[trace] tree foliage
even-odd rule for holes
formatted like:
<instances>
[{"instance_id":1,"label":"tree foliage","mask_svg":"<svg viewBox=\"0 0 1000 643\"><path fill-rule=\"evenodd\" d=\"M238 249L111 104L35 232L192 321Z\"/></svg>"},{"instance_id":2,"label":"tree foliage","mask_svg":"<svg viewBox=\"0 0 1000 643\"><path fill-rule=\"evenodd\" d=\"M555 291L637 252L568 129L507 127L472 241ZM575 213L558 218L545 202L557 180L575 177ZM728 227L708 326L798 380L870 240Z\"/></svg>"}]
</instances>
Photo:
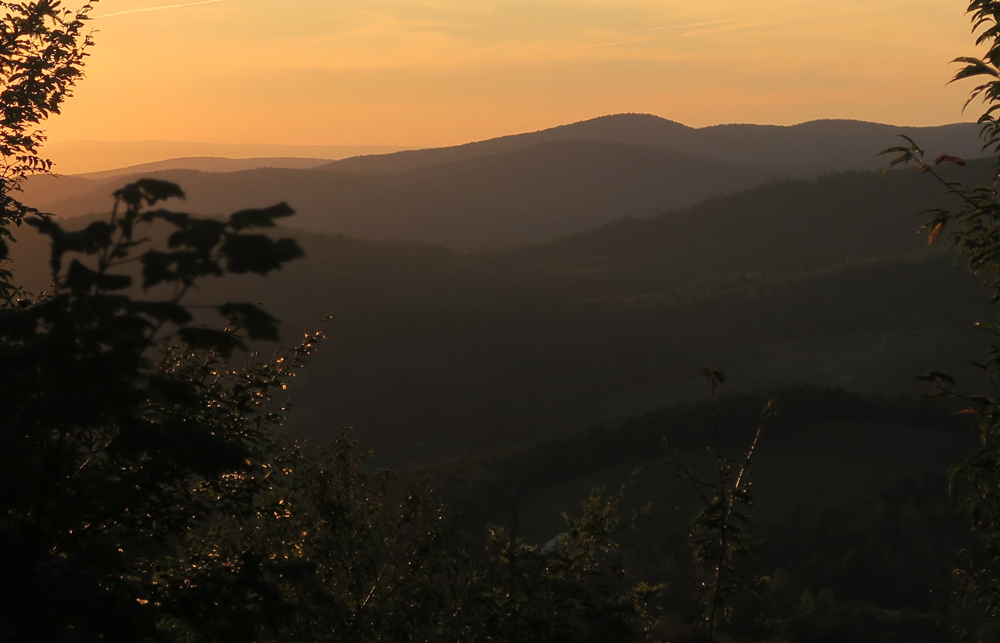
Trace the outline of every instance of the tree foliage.
<instances>
[{"instance_id":1,"label":"tree foliage","mask_svg":"<svg viewBox=\"0 0 1000 643\"><path fill-rule=\"evenodd\" d=\"M984 81L973 89L966 107L979 100L985 105L979 120L984 148L995 157L993 183L978 185L942 178L939 167L949 164L966 166L964 159L943 153L932 160L917 142L905 137L907 144L887 149L883 153L895 155L890 165L917 163L921 171L935 178L958 200L952 209L936 208L928 211L928 220L924 227L930 244L947 232L953 247L964 260L969 271L979 276L985 285L993 291L993 302L1000 300L1000 204L997 197L997 184L1000 176L1000 7L996 0L973 0L967 8L977 35L976 44L987 49L982 56L964 56L954 60L961 66L952 82L973 78ZM1000 633L1000 397L993 395L969 395L961 392L955 379L946 373L930 372L920 377L934 387L933 395L962 399L979 433L980 446L951 475L951 485L967 512L978 539L977 547L967 552L968 563L955 573L963 582L960 625L969 640L995 640ZM992 390L1000 392L1000 321L986 321L978 325L993 337L992 348L977 365L983 372Z\"/></svg>"},{"instance_id":2,"label":"tree foliage","mask_svg":"<svg viewBox=\"0 0 1000 643\"><path fill-rule=\"evenodd\" d=\"M58 109L79 76L91 38L82 31L93 2L73 13L53 0L1 4L8 12L0 23L0 155L6 163L0 177L0 234L11 240L10 225L26 224L49 241L52 290L34 297L19 287L7 263L0 272L0 565L0 640L85 642L200 641L521 641L640 640L648 635L646 604L657 588L625 583L612 538L619 525L618 499L595 495L553 548L533 548L495 529L485 541L460 531L445 504L429 489L365 470L366 459L344 433L323 449L295 443L279 435L283 409L276 397L323 336L316 332L271 360L237 356L251 341L278 340L278 320L253 302L228 302L207 308L190 306L185 297L206 280L250 273L265 276L303 255L297 243L266 230L294 212L285 204L236 212L221 220L164 208L166 201L185 198L179 185L145 178L117 190L109 217L69 231L52 217L23 206L13 196L24 176L51 168L37 153L44 136L35 126Z\"/></svg>"},{"instance_id":3,"label":"tree foliage","mask_svg":"<svg viewBox=\"0 0 1000 643\"><path fill-rule=\"evenodd\" d=\"M700 568L700 577L697 587L697 598L701 608L700 620L706 627L709 642L715 641L717 627L730 621L732 617L733 599L745 595L755 595L762 581L747 576L741 563L753 544L753 523L749 511L754 505L750 476L753 459L766 421L772 414L773 401L768 402L740 467L723 453L718 414L718 392L726 377L724 373L713 368L704 368L703 375L709 382L711 394L712 451L714 455L717 479L706 479L683 462L677 449L668 444L669 452L667 463L678 477L690 483L705 506L693 520L689 536L694 560Z\"/></svg>"},{"instance_id":4,"label":"tree foliage","mask_svg":"<svg viewBox=\"0 0 1000 643\"><path fill-rule=\"evenodd\" d=\"M173 541L208 523L245 491L233 479L258 479L271 418L258 408L287 370L270 374L247 366L238 380L223 384L218 372L235 349L244 348L244 339L274 339L277 320L250 303L228 303L218 307L224 328L207 328L183 303L184 296L201 278L252 271L265 274L302 254L294 243L252 231L291 213L287 206L237 213L222 222L151 207L184 194L175 185L145 179L117 191L111 219L94 223L79 232L67 232L49 216L29 215L24 221L50 238L53 291L36 300L25 298L0 310L0 405L5 409L0 438L0 485L4 490L0 518L3 564L9 575L2 598L14 616L2 626L25 637L45 629L49 641L71 632L82 640L107 636L133 641L151 635L168 602L154 600L141 589L153 582L156 561L169 553ZM170 227L167 249L145 248L144 230L158 223ZM148 297L130 297L133 265L139 268Z\"/></svg>"},{"instance_id":5,"label":"tree foliage","mask_svg":"<svg viewBox=\"0 0 1000 643\"><path fill-rule=\"evenodd\" d=\"M13 276L7 263L8 243L15 240L9 227L21 225L23 217L37 211L21 203L15 196L27 175L50 172L53 163L40 155L40 147L45 140L40 124L51 115L59 113L62 105L83 73L83 65L93 39L85 27L97 0L89 1L77 10L66 9L59 0L34 0L30 2L0 2L0 153L0 300L10 304L22 292L10 282Z\"/></svg>"}]
</instances>

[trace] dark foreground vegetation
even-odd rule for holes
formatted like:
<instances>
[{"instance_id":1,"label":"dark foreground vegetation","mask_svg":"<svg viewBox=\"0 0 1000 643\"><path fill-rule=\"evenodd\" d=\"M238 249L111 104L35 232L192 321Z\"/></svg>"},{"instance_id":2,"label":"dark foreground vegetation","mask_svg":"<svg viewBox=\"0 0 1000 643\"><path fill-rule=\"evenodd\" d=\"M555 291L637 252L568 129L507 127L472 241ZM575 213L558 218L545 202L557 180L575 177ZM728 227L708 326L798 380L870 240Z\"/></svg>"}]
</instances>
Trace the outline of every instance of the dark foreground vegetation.
<instances>
[{"instance_id":1,"label":"dark foreground vegetation","mask_svg":"<svg viewBox=\"0 0 1000 643\"><path fill-rule=\"evenodd\" d=\"M473 258L428 248L289 236L276 226L294 213L283 203L206 218L172 209L185 194L175 183L146 178L115 189L110 216L73 229L15 199L26 175L47 171L38 123L57 111L82 73L91 3L76 11L42 1L6 3L0 25L0 151L3 155L0 262L0 640L49 642L246 641L624 642L629 641L995 641L1000 631L1000 402L994 397L1000 361L996 348L974 367L984 385L965 388L940 370L922 375L936 401L864 395L837 388L797 386L726 396L722 371L704 369L709 397L567 432L590 416L610 416L611 400L663 384L662 368L697 373L696 362L755 347L793 344L853 335L879 338L877 348L859 357L834 353L829 375L843 384L849 362L885 354L900 335L931 338L937 354L952 352L942 337L978 314L978 285L946 271L943 252L918 257L894 227L866 215L801 222L779 206L788 195L826 193L814 209L837 214L830 200L877 179L861 173L764 186L738 202L729 197L649 221L629 221L550 245ZM361 302L346 336L327 343L350 368L363 369L374 345L385 355L372 369L400 368L392 409L381 416L412 442L439 440L432 452L479 454L396 470L375 466L347 432L313 428L313 441L297 441L285 427L288 387L325 338L319 330L269 360L247 350L278 338L278 320L246 292L249 281L290 272L322 243L331 257L327 285ZM993 189L954 183L951 170L989 177L986 168L953 156L930 157L910 139L890 150L894 164L916 162L920 171L895 173L886 181L913 196L936 178L947 195L929 215L928 240L950 234L957 253L988 288L1000 292L1000 210ZM958 77L987 76L978 93L1000 102L1000 3L976 0L969 7L990 49L986 60L964 59ZM452 372L430 373L403 333L432 330ZM20 280L31 262L9 252L42 238L47 287ZM311 311L291 299L310 295L318 283L305 279L270 296L272 310ZM477 412L488 417L469 441L444 449ZM983 118L988 147L1000 146L1000 126L989 110ZM344 387L337 393L377 408L362 386ZM434 431L432 410L444 403L453 420ZM421 379L452 395L421 401ZM486 449L539 434L546 424L550 435L515 447ZM791 231L802 243L776 237L764 228ZM846 246L856 249L855 260L837 263ZM505 429L500 440L486 438L491 424ZM529 388L508 385L523 373ZM729 212L723 224L705 212ZM422 459L412 448L399 461Z\"/></svg>"}]
</instances>

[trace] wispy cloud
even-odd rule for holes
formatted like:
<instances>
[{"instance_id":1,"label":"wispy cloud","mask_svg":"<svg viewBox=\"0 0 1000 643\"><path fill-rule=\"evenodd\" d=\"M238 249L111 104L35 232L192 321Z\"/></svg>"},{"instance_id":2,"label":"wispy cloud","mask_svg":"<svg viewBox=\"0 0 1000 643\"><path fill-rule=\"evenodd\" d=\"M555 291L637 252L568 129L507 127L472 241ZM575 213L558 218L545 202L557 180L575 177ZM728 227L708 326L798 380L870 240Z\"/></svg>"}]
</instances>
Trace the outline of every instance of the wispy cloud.
<instances>
[{"instance_id":1,"label":"wispy cloud","mask_svg":"<svg viewBox=\"0 0 1000 643\"><path fill-rule=\"evenodd\" d=\"M654 32L688 30L668 37L685 37L702 33L709 33L718 29L718 25L722 25L721 29L739 28L747 23L734 23L727 21L711 21L672 25L668 25L629 31L620 34L626 39L581 45L557 50L560 52L640 43L654 40L658 36L646 35ZM630 37L638 34L645 34L637 38ZM706 30L698 30L703 27L712 27Z\"/></svg>"},{"instance_id":2,"label":"wispy cloud","mask_svg":"<svg viewBox=\"0 0 1000 643\"><path fill-rule=\"evenodd\" d=\"M746 20L747 21L715 21L663 26L625 32L621 34L625 39L589 44L560 49L556 53L569 51L645 43L661 40L668 40L731 31L751 30L760 27L770 28L791 24L796 21L788 20L779 22ZM649 32L665 32L678 32L654 35ZM639 34L644 34L638 37L631 37Z\"/></svg>"},{"instance_id":3,"label":"wispy cloud","mask_svg":"<svg viewBox=\"0 0 1000 643\"><path fill-rule=\"evenodd\" d=\"M119 16L141 13L152 12L172 9L189 7L201 5L212 4L230 1L228 0L198 0L193 2L163 5L143 8L123 10L95 17L95 19L101 19Z\"/></svg>"}]
</instances>

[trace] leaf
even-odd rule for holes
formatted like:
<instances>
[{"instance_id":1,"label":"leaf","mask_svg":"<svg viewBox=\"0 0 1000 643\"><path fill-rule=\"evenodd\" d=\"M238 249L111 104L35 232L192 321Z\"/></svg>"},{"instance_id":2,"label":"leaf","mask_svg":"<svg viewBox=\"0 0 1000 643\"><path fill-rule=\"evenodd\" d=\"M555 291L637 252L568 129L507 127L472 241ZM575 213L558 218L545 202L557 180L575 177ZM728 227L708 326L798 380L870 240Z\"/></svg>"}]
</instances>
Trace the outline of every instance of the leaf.
<instances>
[{"instance_id":1,"label":"leaf","mask_svg":"<svg viewBox=\"0 0 1000 643\"><path fill-rule=\"evenodd\" d=\"M943 381L952 385L956 385L956 381L953 377L946 373L938 371L930 371L916 377L916 381L937 382Z\"/></svg>"},{"instance_id":2,"label":"leaf","mask_svg":"<svg viewBox=\"0 0 1000 643\"><path fill-rule=\"evenodd\" d=\"M279 335L277 326L278 320L257 305L246 303L228 303L219 307L220 314L228 318L232 324L246 331L249 338L255 340L262 340L279 341Z\"/></svg>"},{"instance_id":3,"label":"leaf","mask_svg":"<svg viewBox=\"0 0 1000 643\"><path fill-rule=\"evenodd\" d=\"M182 306L176 303L168 301L160 302L152 302L130 301L126 308L131 312L136 313L145 314L161 322L168 321L180 325L190 322L192 318L191 314Z\"/></svg>"},{"instance_id":4,"label":"leaf","mask_svg":"<svg viewBox=\"0 0 1000 643\"><path fill-rule=\"evenodd\" d=\"M192 219L191 215L184 213L180 213L161 209L152 211L146 212L139 216L139 220L145 222L152 222L158 220L162 220L181 228L187 227Z\"/></svg>"},{"instance_id":5,"label":"leaf","mask_svg":"<svg viewBox=\"0 0 1000 643\"><path fill-rule=\"evenodd\" d=\"M966 161L962 158L946 154L942 154L937 157L934 165L938 166L944 163L954 163L954 164L962 167L966 167L967 165Z\"/></svg>"},{"instance_id":6,"label":"leaf","mask_svg":"<svg viewBox=\"0 0 1000 643\"><path fill-rule=\"evenodd\" d=\"M52 240L52 250L51 254L50 265L53 275L56 275L61 269L61 263L62 251L57 245L57 239L65 234L59 225L54 222L48 217L37 216L35 217L29 217L24 219L25 223L37 229L39 233L49 236Z\"/></svg>"},{"instance_id":7,"label":"leaf","mask_svg":"<svg viewBox=\"0 0 1000 643\"><path fill-rule=\"evenodd\" d=\"M967 65L959 70L949 83L967 78L984 75L995 77L1000 77L1000 73L997 70L980 59L968 57L958 57L951 62L956 63L964 63Z\"/></svg>"},{"instance_id":8,"label":"leaf","mask_svg":"<svg viewBox=\"0 0 1000 643\"><path fill-rule=\"evenodd\" d=\"M155 250L150 250L142 255L143 272L143 288L147 289L168 280L173 281L177 275L171 268L172 259L171 255Z\"/></svg>"},{"instance_id":9,"label":"leaf","mask_svg":"<svg viewBox=\"0 0 1000 643\"><path fill-rule=\"evenodd\" d=\"M220 242L225 225L218 221L207 219L194 221L185 228L177 231L170 235L168 242L169 248L176 248L180 246L188 247L206 255Z\"/></svg>"},{"instance_id":10,"label":"leaf","mask_svg":"<svg viewBox=\"0 0 1000 643\"><path fill-rule=\"evenodd\" d=\"M912 153L908 151L908 152L901 154L894 159L890 163L890 168L896 165L901 164L907 164L915 158Z\"/></svg>"},{"instance_id":11,"label":"leaf","mask_svg":"<svg viewBox=\"0 0 1000 643\"><path fill-rule=\"evenodd\" d=\"M213 350L225 357L230 357L237 349L245 351L245 345L230 332L200 327L184 327L177 332L180 339L191 348L197 350Z\"/></svg>"},{"instance_id":12,"label":"leaf","mask_svg":"<svg viewBox=\"0 0 1000 643\"><path fill-rule=\"evenodd\" d=\"M189 420L180 419L171 421L164 426L150 422L134 422L124 427L111 447L112 451L120 452L161 454L203 476L216 476L222 472L244 469L247 453L243 446L216 435L208 428Z\"/></svg>"},{"instance_id":13,"label":"leaf","mask_svg":"<svg viewBox=\"0 0 1000 643\"><path fill-rule=\"evenodd\" d=\"M248 228L271 227L275 225L274 220L278 218L282 218L294 215L295 211L285 203L281 203L264 209L252 209L244 210L234 213L230 216L229 223L230 227L237 231Z\"/></svg>"},{"instance_id":14,"label":"leaf","mask_svg":"<svg viewBox=\"0 0 1000 643\"><path fill-rule=\"evenodd\" d=\"M113 193L114 199L122 201L130 206L137 207L144 204L150 206L170 198L186 198L184 193L179 186L171 182L146 178L127 185Z\"/></svg>"},{"instance_id":15,"label":"leaf","mask_svg":"<svg viewBox=\"0 0 1000 643\"><path fill-rule=\"evenodd\" d=\"M196 386L191 381L158 375L153 375L147 382L146 387L151 397L165 399L171 403L194 404L199 401L198 391Z\"/></svg>"},{"instance_id":16,"label":"leaf","mask_svg":"<svg viewBox=\"0 0 1000 643\"><path fill-rule=\"evenodd\" d=\"M274 240L264 235L230 235L225 242L221 249L227 260L227 267L230 272L240 274L251 272L259 274L266 274L271 271L280 268L282 264L293 259L303 256L303 252L295 241L287 238Z\"/></svg>"},{"instance_id":17,"label":"leaf","mask_svg":"<svg viewBox=\"0 0 1000 643\"><path fill-rule=\"evenodd\" d=\"M912 151L912 147L894 146L885 149L878 153L877 156L889 154L902 153L908 153Z\"/></svg>"},{"instance_id":18,"label":"leaf","mask_svg":"<svg viewBox=\"0 0 1000 643\"><path fill-rule=\"evenodd\" d=\"M92 270L74 259L70 266L65 279L65 285L75 292L82 292L93 288L110 291L121 290L130 287L133 281L130 276L101 273Z\"/></svg>"},{"instance_id":19,"label":"leaf","mask_svg":"<svg viewBox=\"0 0 1000 643\"><path fill-rule=\"evenodd\" d=\"M928 245L932 245L940 235L944 228L944 223L937 223L931 230L928 237Z\"/></svg>"}]
</instances>

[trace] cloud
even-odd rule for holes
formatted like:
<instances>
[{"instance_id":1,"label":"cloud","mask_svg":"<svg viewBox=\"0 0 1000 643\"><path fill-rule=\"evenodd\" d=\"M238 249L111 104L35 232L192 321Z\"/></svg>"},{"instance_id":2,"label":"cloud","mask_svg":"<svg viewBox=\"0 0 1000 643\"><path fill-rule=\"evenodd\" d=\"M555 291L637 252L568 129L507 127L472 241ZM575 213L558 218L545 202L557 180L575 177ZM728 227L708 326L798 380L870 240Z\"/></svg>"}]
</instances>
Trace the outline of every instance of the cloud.
<instances>
[{"instance_id":1,"label":"cloud","mask_svg":"<svg viewBox=\"0 0 1000 643\"><path fill-rule=\"evenodd\" d=\"M781 23L757 21L741 21L737 22L718 20L713 21L655 27L630 31L622 34L624 39L587 44L560 49L554 53L624 45L630 45L697 36L739 30L751 30L758 27L768 28L791 24L791 20ZM656 33L655 32L675 31L678 33Z\"/></svg>"},{"instance_id":2,"label":"cloud","mask_svg":"<svg viewBox=\"0 0 1000 643\"><path fill-rule=\"evenodd\" d=\"M212 4L229 1L230 0L198 0L193 2L165 5L134 9L124 10L95 17L95 19L100 19L133 14L150 12L189 7L201 5Z\"/></svg>"}]
</instances>

